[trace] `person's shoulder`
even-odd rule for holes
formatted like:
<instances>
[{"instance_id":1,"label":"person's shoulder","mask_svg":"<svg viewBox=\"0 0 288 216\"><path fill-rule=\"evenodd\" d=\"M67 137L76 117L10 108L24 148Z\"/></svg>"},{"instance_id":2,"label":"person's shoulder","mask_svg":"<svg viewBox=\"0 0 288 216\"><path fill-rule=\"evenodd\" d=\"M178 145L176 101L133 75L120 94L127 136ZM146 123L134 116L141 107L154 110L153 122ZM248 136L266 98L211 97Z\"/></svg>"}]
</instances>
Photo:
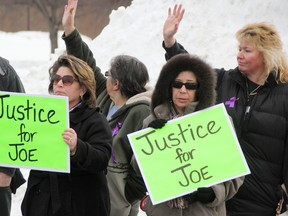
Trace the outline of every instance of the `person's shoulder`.
<instances>
[{"instance_id":1,"label":"person's shoulder","mask_svg":"<svg viewBox=\"0 0 288 216\"><path fill-rule=\"evenodd\" d=\"M147 128L150 122L151 122L156 119L155 118L152 114L149 114L143 121L143 128Z\"/></svg>"},{"instance_id":2,"label":"person's shoulder","mask_svg":"<svg viewBox=\"0 0 288 216\"><path fill-rule=\"evenodd\" d=\"M237 66L236 68L226 69L222 67L223 68L214 68L214 71L218 73L232 73L230 72L236 73L238 70Z\"/></svg>"},{"instance_id":3,"label":"person's shoulder","mask_svg":"<svg viewBox=\"0 0 288 216\"><path fill-rule=\"evenodd\" d=\"M0 74L1 76L5 76L7 73L7 69L6 69L9 64L9 61L6 59L0 56Z\"/></svg>"},{"instance_id":4,"label":"person's shoulder","mask_svg":"<svg viewBox=\"0 0 288 216\"><path fill-rule=\"evenodd\" d=\"M127 116L124 118L129 119L133 119L137 118L140 122L141 121L145 118L150 114L150 104L146 101L138 101L136 102L131 104L127 104L121 108L122 110L122 115L123 115Z\"/></svg>"},{"instance_id":5,"label":"person's shoulder","mask_svg":"<svg viewBox=\"0 0 288 216\"><path fill-rule=\"evenodd\" d=\"M136 101L132 103L126 104L127 113L128 112L132 112L130 113L134 112L142 114L140 113L143 113L144 114L146 110L150 112L150 102L146 100L139 100L137 101Z\"/></svg>"},{"instance_id":6,"label":"person's shoulder","mask_svg":"<svg viewBox=\"0 0 288 216\"><path fill-rule=\"evenodd\" d=\"M286 98L288 90L288 84L287 82L285 83L280 83L273 85L272 89L276 92L274 93L276 93L281 96L283 95Z\"/></svg>"},{"instance_id":7,"label":"person's shoulder","mask_svg":"<svg viewBox=\"0 0 288 216\"><path fill-rule=\"evenodd\" d=\"M6 63L10 62L5 58L1 56L0 57L0 62L2 62L2 61Z\"/></svg>"},{"instance_id":8,"label":"person's shoulder","mask_svg":"<svg viewBox=\"0 0 288 216\"><path fill-rule=\"evenodd\" d=\"M0 75L5 76L9 76L14 77L18 76L15 70L10 64L9 60L0 56Z\"/></svg>"},{"instance_id":9,"label":"person's shoulder","mask_svg":"<svg viewBox=\"0 0 288 216\"><path fill-rule=\"evenodd\" d=\"M129 106L150 106L152 93L153 93L153 89L147 89L146 91L139 93L133 96L127 100L126 105Z\"/></svg>"},{"instance_id":10,"label":"person's shoulder","mask_svg":"<svg viewBox=\"0 0 288 216\"><path fill-rule=\"evenodd\" d=\"M92 108L86 107L82 113L80 115L82 116L77 116L81 119L85 119L86 124L96 124L94 123L101 125L101 122L106 122L106 116L100 112L100 108L98 107Z\"/></svg>"}]
</instances>

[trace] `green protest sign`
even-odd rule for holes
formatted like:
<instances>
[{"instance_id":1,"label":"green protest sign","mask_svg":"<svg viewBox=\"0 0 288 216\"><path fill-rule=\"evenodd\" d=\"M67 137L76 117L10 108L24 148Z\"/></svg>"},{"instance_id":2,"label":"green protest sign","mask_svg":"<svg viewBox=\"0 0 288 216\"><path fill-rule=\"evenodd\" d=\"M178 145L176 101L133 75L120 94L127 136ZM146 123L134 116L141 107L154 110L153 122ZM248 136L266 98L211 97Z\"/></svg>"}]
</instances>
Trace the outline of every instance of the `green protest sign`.
<instances>
[{"instance_id":1,"label":"green protest sign","mask_svg":"<svg viewBox=\"0 0 288 216\"><path fill-rule=\"evenodd\" d=\"M0 140L0 166L24 168L61 172L70 172L70 162L69 149L67 145L63 140L62 135L63 131L69 126L68 103L68 98L61 96L41 96L7 92L0 92L0 129L1 133Z\"/></svg>"},{"instance_id":2,"label":"green protest sign","mask_svg":"<svg viewBox=\"0 0 288 216\"><path fill-rule=\"evenodd\" d=\"M190 193L200 187L206 187L232 179L249 174L249 169L239 144L231 122L223 104L220 104L207 109L184 116L170 121L161 129L153 129L149 128L129 134L128 137L153 204L156 204Z\"/></svg>"}]
</instances>

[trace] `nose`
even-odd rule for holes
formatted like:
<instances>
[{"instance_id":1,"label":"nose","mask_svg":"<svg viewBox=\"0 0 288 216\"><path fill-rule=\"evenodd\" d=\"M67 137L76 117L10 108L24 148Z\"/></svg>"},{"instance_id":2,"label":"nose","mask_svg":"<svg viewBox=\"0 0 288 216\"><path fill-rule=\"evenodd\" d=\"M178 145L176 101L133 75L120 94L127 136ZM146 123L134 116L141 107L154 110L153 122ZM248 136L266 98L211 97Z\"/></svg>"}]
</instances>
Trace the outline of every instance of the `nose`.
<instances>
[{"instance_id":1,"label":"nose","mask_svg":"<svg viewBox=\"0 0 288 216\"><path fill-rule=\"evenodd\" d=\"M181 89L180 87L180 92L187 92L187 90L185 86L186 85L182 85Z\"/></svg>"},{"instance_id":2,"label":"nose","mask_svg":"<svg viewBox=\"0 0 288 216\"><path fill-rule=\"evenodd\" d=\"M244 56L242 51L238 51L237 58L238 58L242 59Z\"/></svg>"},{"instance_id":3,"label":"nose","mask_svg":"<svg viewBox=\"0 0 288 216\"><path fill-rule=\"evenodd\" d=\"M56 86L63 87L63 82L61 78L57 83Z\"/></svg>"}]
</instances>

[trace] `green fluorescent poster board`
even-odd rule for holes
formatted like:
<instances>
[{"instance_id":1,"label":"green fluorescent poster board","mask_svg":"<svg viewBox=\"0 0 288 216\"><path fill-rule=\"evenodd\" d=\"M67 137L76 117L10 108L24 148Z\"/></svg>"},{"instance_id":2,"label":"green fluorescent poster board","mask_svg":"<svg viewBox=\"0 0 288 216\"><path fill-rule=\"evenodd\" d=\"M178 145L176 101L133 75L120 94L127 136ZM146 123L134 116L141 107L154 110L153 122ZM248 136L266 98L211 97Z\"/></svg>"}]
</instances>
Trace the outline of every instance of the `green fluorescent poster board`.
<instances>
[{"instance_id":1,"label":"green fluorescent poster board","mask_svg":"<svg viewBox=\"0 0 288 216\"><path fill-rule=\"evenodd\" d=\"M24 168L39 170L62 172L70 172L70 163L69 148L67 144L63 141L62 134L65 129L69 127L68 98L61 96L47 96L31 95L19 93L4 92L0 92L0 129L1 133L0 140L0 166Z\"/></svg>"},{"instance_id":2,"label":"green fluorescent poster board","mask_svg":"<svg viewBox=\"0 0 288 216\"><path fill-rule=\"evenodd\" d=\"M169 121L163 128L159 129L148 128L129 134L128 137L153 204L157 204L192 192L200 187L206 187L249 174L249 169L239 144L231 122L223 104L220 104L204 110L197 112Z\"/></svg>"}]
</instances>

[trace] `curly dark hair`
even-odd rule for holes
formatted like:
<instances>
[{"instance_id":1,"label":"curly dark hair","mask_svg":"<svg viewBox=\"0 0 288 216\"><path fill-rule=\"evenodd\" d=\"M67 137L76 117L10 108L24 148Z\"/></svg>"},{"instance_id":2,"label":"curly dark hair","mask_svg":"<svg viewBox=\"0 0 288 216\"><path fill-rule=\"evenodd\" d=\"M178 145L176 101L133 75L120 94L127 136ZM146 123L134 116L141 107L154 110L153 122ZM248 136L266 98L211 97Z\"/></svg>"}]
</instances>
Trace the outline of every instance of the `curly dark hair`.
<instances>
[{"instance_id":1,"label":"curly dark hair","mask_svg":"<svg viewBox=\"0 0 288 216\"><path fill-rule=\"evenodd\" d=\"M216 72L212 69L210 65L205 62L197 56L185 53L187 54L179 54L173 57L169 60L165 64L160 72L154 91L152 95L151 106L152 113L155 116L154 110L156 106L172 101L172 89L171 84L180 73L184 71L190 71L194 73L199 83L199 87L196 91L196 96L199 103L196 108L196 110L200 110L211 106L215 104L216 98Z\"/></svg>"}]
</instances>

